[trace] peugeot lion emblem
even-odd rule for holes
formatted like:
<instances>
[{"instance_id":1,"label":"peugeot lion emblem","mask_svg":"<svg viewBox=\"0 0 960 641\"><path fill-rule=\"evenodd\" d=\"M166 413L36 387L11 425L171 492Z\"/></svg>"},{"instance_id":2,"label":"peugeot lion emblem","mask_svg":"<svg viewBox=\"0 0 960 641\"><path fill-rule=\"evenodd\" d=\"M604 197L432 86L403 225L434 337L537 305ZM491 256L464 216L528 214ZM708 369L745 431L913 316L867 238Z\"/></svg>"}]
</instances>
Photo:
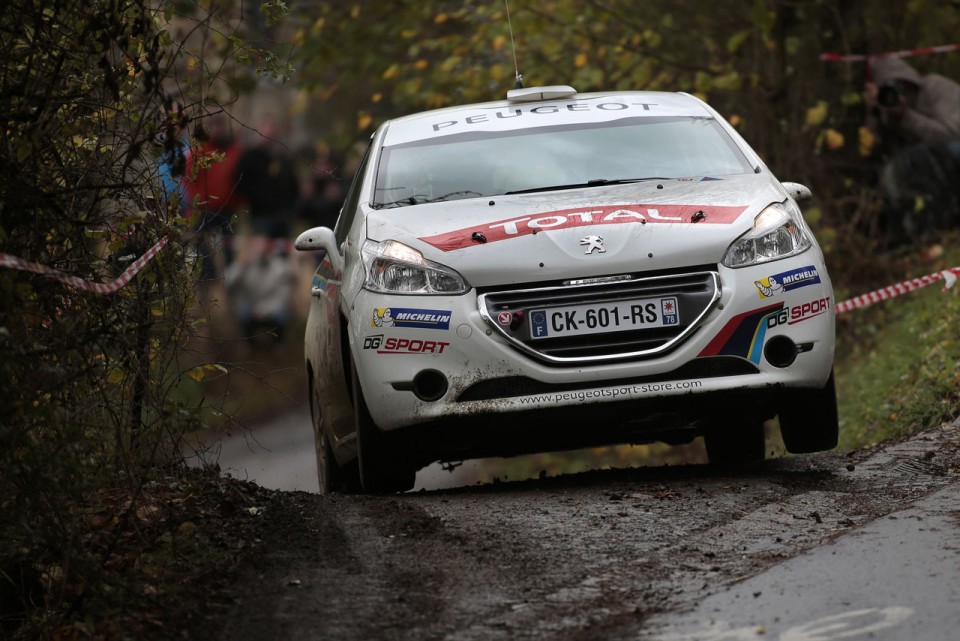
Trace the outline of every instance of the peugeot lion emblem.
<instances>
[{"instance_id":1,"label":"peugeot lion emblem","mask_svg":"<svg viewBox=\"0 0 960 641\"><path fill-rule=\"evenodd\" d=\"M604 240L601 236L595 235L590 235L580 239L579 244L586 247L585 254L592 254L595 250L599 253L605 253L605 249L603 245Z\"/></svg>"}]
</instances>

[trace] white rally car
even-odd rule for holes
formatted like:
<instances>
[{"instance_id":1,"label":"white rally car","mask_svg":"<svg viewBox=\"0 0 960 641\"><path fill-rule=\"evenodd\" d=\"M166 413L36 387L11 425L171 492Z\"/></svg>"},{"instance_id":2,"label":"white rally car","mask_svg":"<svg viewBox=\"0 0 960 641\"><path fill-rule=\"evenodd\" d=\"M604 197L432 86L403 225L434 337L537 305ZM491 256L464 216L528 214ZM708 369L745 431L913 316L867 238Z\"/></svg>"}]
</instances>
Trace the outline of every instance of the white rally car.
<instances>
[{"instance_id":1,"label":"white rally car","mask_svg":"<svg viewBox=\"0 0 960 641\"><path fill-rule=\"evenodd\" d=\"M317 227L298 237L296 249L326 252L313 278L305 347L321 491L354 487L376 492L411 489L416 470L432 462L620 443L684 443L703 435L711 462L727 464L764 458L764 421L777 416L789 452L812 452L836 447L838 430L834 381L834 297L823 256L796 203L811 197L804 185L780 182L734 129L706 103L688 94L626 91L580 94L568 86L513 89L506 100L425 112L385 122L376 132L349 191L335 230Z\"/></svg>"}]
</instances>

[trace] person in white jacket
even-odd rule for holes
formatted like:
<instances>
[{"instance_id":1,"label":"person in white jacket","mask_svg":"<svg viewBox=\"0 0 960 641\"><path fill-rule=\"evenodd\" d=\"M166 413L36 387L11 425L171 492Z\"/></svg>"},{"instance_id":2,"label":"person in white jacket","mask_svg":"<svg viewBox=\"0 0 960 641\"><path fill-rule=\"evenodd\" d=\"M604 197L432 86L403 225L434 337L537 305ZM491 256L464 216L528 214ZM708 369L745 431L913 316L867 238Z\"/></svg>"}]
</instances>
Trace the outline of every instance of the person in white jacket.
<instances>
[{"instance_id":1,"label":"person in white jacket","mask_svg":"<svg viewBox=\"0 0 960 641\"><path fill-rule=\"evenodd\" d=\"M256 342L258 336L272 334L275 340L282 341L291 316L291 302L297 273L289 256L271 239L259 235L245 238L246 243L238 253L237 259L227 267L224 279L227 293L242 334L248 341Z\"/></svg>"}]
</instances>

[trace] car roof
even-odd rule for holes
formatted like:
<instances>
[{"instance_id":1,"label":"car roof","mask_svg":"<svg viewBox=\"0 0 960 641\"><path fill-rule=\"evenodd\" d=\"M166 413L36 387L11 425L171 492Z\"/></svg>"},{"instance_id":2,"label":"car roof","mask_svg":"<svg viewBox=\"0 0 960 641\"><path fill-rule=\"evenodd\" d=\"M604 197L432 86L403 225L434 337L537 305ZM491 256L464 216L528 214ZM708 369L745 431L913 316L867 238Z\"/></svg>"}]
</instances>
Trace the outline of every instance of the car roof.
<instances>
[{"instance_id":1,"label":"car roof","mask_svg":"<svg viewBox=\"0 0 960 641\"><path fill-rule=\"evenodd\" d=\"M647 91L610 91L606 92L576 93L552 99L519 101L503 100L449 107L403 116L387 122L383 143L388 146L417 141L425 141L455 134L475 132L502 132L543 126L610 121L631 117L656 117L673 116L714 118L714 113L700 100L690 94Z\"/></svg>"}]
</instances>

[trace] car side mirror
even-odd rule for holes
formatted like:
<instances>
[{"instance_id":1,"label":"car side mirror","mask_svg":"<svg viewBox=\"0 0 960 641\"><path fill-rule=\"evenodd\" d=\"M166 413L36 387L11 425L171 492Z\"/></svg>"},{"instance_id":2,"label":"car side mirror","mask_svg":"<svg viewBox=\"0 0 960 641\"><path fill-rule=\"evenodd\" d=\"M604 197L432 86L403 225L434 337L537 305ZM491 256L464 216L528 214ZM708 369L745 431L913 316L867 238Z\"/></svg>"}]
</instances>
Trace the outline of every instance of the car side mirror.
<instances>
[{"instance_id":1,"label":"car side mirror","mask_svg":"<svg viewBox=\"0 0 960 641\"><path fill-rule=\"evenodd\" d=\"M805 202L812 199L812 193L810 189L804 185L793 182L782 182L781 184L788 193L797 203Z\"/></svg>"},{"instance_id":2,"label":"car side mirror","mask_svg":"<svg viewBox=\"0 0 960 641\"><path fill-rule=\"evenodd\" d=\"M339 270L342 265L342 257L339 250L334 232L330 228L321 226L312 228L305 231L298 236L294 245L298 251L325 251L335 269Z\"/></svg>"}]
</instances>

